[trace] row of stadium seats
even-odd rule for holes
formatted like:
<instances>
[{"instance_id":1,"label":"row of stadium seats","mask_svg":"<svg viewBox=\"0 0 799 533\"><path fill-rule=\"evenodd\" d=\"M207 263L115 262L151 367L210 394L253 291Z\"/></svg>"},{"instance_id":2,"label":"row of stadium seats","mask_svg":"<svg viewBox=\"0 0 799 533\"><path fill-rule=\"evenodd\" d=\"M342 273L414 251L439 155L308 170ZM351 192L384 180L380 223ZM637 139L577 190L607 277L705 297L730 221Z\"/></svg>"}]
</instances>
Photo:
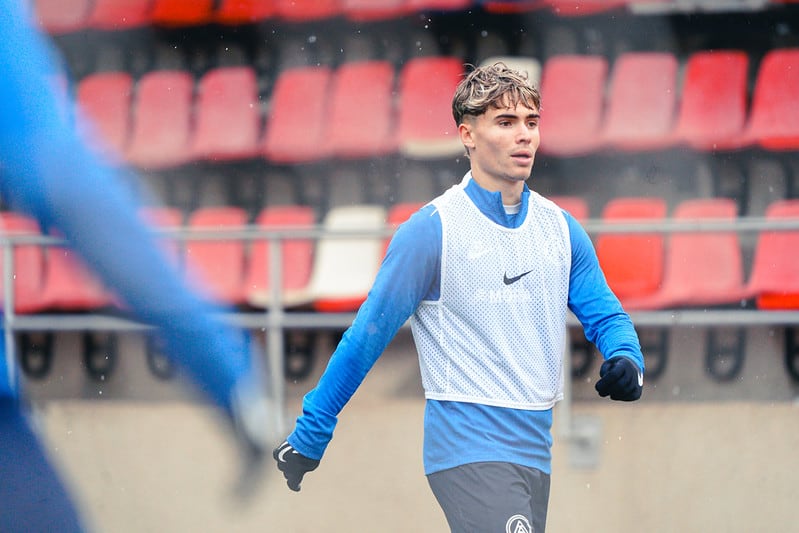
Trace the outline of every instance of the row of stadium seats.
<instances>
[{"instance_id":1,"label":"row of stadium seats","mask_svg":"<svg viewBox=\"0 0 799 533\"><path fill-rule=\"evenodd\" d=\"M96 125L99 149L107 148L135 166L147 169L169 168L193 161L220 161L263 157L276 164L300 164L333 158L350 159L377 157L395 153L421 159L457 156L462 150L450 112L450 99L464 69L459 57L415 57L398 69L386 61L348 62L335 69L322 66L292 68L281 72L269 96L259 95L255 70L251 67L221 67L208 71L197 83L188 71L154 70L135 80L125 72L100 72L81 79L75 96L80 108ZM620 55L612 65L603 55L555 55L540 67L534 59L505 58L510 64L519 64L535 78L540 74L544 113L541 154L563 157L584 155L604 150L631 152L686 146L702 151L730 150L753 146L775 151L799 149L799 111L794 96L799 93L799 49L771 49L756 66L744 51L707 51L694 53L686 60L681 84L679 80L680 63L673 53L631 52ZM758 70L751 96L748 90L748 71L754 67Z\"/></svg>"},{"instance_id":2,"label":"row of stadium seats","mask_svg":"<svg viewBox=\"0 0 799 533\"><path fill-rule=\"evenodd\" d=\"M602 233L595 236L597 255L611 287L629 310L662 309L727 305L740 306L754 299L758 309L799 309L799 264L795 260L795 250L799 249L799 230L763 231L759 234L748 282L745 277L739 234L731 230L707 231L687 230L667 235L660 233ZM408 203L386 208L373 205L340 206L329 211L320 225L328 234L315 241L306 236L288 236L282 247L282 304L288 307L306 306L320 312L355 311L364 300L387 247L388 236L379 234L405 221L422 204ZM272 302L269 284L270 248L265 239L215 238L205 234L180 242L165 236L165 250L196 287L211 300L239 307L266 308ZM15 308L18 313L57 311L95 310L116 304L113 296L102 288L65 248L23 244L15 250ZM663 198L627 198L616 198L605 206L601 218L605 222L646 221L729 222L736 221L736 205L728 199L689 199L678 204L670 218ZM185 223L175 209L163 208L144 211L146 221L161 230L184 228L197 231L242 230L247 226L247 213L236 207L205 207L192 212ZM317 225L312 209L302 206L276 206L263 209L253 226L265 230L311 230ZM39 234L36 225L27 218L7 211L0 220L7 234ZM799 220L799 200L775 201L766 212L767 220ZM552 199L580 220L589 214L584 200L572 196ZM373 236L353 235L339 238L329 234L337 232L374 232Z\"/></svg>"},{"instance_id":3,"label":"row of stadium seats","mask_svg":"<svg viewBox=\"0 0 799 533\"><path fill-rule=\"evenodd\" d=\"M560 16L581 16L622 9L645 13L689 12L707 10L710 2L698 0L421 0L177 0L37 0L32 0L36 19L43 29L55 35L91 29L106 30L120 30L152 25L170 27L215 24L232 25L251 24L269 20L294 23L341 17L358 22L399 18L422 12L482 9L487 13L514 14L545 10ZM790 3L790 0L723 0L713 2L709 9L715 11L749 9L753 10Z\"/></svg>"}]
</instances>

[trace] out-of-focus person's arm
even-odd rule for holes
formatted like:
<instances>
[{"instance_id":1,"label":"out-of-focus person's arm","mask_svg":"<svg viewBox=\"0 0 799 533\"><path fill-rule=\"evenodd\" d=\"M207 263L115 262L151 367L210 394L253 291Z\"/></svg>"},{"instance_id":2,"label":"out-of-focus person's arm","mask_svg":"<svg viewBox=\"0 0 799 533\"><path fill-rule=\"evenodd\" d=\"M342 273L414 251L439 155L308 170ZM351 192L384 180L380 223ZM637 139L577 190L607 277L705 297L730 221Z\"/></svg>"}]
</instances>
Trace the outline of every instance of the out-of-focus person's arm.
<instances>
[{"instance_id":1,"label":"out-of-focus person's arm","mask_svg":"<svg viewBox=\"0 0 799 533\"><path fill-rule=\"evenodd\" d=\"M45 37L32 27L21 3L16 0L0 0L0 139L0 192L11 208L33 215L44 228L56 228L109 288L122 299L138 319L157 327L170 356L212 401L235 419L241 415L241 390L248 389L253 404L257 404L262 382L252 373L248 347L240 335L220 323L211 315L215 309L204 303L188 289L182 277L168 262L156 244L154 236L140 219L137 206L121 178L124 171L104 163L86 146L62 109L65 104L52 87L53 50ZM246 418L259 419L250 411Z\"/></svg>"}]
</instances>

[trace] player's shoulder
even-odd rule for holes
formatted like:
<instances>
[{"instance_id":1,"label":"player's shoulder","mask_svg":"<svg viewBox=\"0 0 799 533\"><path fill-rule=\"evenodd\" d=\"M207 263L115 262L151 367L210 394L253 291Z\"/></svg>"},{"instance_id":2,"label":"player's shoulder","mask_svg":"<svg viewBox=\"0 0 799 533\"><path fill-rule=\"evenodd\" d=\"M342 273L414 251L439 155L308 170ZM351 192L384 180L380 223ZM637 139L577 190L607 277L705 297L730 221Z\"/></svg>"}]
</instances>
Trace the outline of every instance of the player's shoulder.
<instances>
[{"instance_id":1,"label":"player's shoulder","mask_svg":"<svg viewBox=\"0 0 799 533\"><path fill-rule=\"evenodd\" d=\"M432 201L419 206L417 210L413 212L401 226L401 227L420 228L428 227L436 224L440 224L438 209L437 205Z\"/></svg>"}]
</instances>

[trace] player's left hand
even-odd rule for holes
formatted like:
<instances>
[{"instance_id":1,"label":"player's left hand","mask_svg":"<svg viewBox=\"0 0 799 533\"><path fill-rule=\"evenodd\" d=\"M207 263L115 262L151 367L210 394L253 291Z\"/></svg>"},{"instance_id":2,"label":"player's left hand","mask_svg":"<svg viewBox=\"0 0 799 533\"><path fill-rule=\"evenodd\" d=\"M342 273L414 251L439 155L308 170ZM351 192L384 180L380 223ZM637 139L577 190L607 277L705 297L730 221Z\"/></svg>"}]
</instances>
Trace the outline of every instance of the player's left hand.
<instances>
[{"instance_id":1,"label":"player's left hand","mask_svg":"<svg viewBox=\"0 0 799 533\"><path fill-rule=\"evenodd\" d=\"M304 456L296 450L286 441L273 450L273 457L277 463L277 467L283 474L290 489L296 492L300 491L302 481L305 474L316 469L319 465L321 461Z\"/></svg>"},{"instance_id":2,"label":"player's left hand","mask_svg":"<svg viewBox=\"0 0 799 533\"><path fill-rule=\"evenodd\" d=\"M628 401L635 401L641 397L643 386L643 375L637 365L632 359L622 356L618 356L604 361L600 369L600 378L594 386L601 397L610 396L611 400Z\"/></svg>"}]
</instances>

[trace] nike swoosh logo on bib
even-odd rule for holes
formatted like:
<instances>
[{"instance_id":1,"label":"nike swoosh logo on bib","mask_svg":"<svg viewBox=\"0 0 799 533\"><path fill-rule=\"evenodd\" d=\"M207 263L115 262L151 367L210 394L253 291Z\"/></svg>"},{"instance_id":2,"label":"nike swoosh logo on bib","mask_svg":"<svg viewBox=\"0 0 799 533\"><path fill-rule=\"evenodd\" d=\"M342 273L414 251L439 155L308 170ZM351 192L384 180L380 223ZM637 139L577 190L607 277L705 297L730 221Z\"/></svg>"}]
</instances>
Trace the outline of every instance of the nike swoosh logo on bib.
<instances>
[{"instance_id":1,"label":"nike swoosh logo on bib","mask_svg":"<svg viewBox=\"0 0 799 533\"><path fill-rule=\"evenodd\" d=\"M519 280L523 277L533 271L531 270L526 272L525 272L516 276L509 278L505 272L505 274L503 278L503 281L505 285L509 285L514 283Z\"/></svg>"}]
</instances>

